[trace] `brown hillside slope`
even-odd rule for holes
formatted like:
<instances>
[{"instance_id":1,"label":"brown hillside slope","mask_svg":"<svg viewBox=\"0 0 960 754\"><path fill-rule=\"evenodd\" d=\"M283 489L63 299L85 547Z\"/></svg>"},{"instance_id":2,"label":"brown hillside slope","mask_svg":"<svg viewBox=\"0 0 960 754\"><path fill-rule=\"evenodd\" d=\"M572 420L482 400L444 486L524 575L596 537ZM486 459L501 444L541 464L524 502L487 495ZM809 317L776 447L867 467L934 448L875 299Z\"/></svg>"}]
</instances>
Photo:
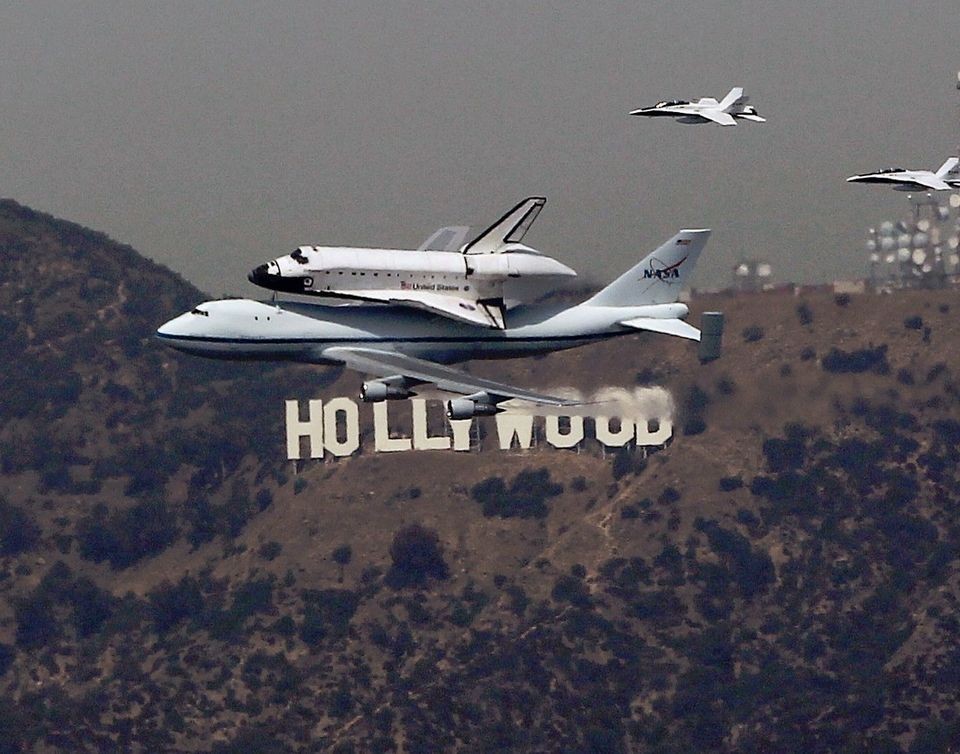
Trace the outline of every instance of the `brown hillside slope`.
<instances>
[{"instance_id":1,"label":"brown hillside slope","mask_svg":"<svg viewBox=\"0 0 960 754\"><path fill-rule=\"evenodd\" d=\"M261 751L418 752L943 751L958 734L955 712L960 692L957 444L960 440L955 295L950 291L855 297L762 295L694 302L728 312L724 358L701 367L688 343L641 335L537 360L471 365L473 371L539 387L662 384L674 394L679 412L673 444L646 460L572 451L372 454L294 468L283 460L282 400L354 394L358 377L319 369L210 364L161 350L149 338L158 322L193 303L199 294L165 271L101 236L9 203L0 203L0 302L7 370L1 378L0 483L0 751ZM130 297L148 279L152 296Z\"/></svg>"}]
</instances>

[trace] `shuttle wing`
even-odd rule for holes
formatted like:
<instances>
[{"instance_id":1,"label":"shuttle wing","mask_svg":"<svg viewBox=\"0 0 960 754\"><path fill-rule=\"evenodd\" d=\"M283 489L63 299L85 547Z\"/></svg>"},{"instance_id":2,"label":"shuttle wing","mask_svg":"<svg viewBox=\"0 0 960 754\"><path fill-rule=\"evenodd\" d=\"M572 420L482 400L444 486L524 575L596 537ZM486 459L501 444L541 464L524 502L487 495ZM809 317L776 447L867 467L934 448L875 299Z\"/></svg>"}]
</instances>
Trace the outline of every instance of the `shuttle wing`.
<instances>
[{"instance_id":1,"label":"shuttle wing","mask_svg":"<svg viewBox=\"0 0 960 754\"><path fill-rule=\"evenodd\" d=\"M366 290L323 290L318 293L326 296L407 306L423 309L443 316L476 325L494 329L505 329L504 308L501 300L484 300L480 301L466 297L430 291Z\"/></svg>"},{"instance_id":2,"label":"shuttle wing","mask_svg":"<svg viewBox=\"0 0 960 754\"><path fill-rule=\"evenodd\" d=\"M444 391L465 395L484 393L494 402L516 399L542 405L561 406L579 405L577 401L537 393L509 385L473 376L448 366L394 352L374 349L343 347L328 347L322 351L323 358L341 362L349 369L382 378L401 377L421 383L429 383Z\"/></svg>"},{"instance_id":3,"label":"shuttle wing","mask_svg":"<svg viewBox=\"0 0 960 754\"><path fill-rule=\"evenodd\" d=\"M697 113L697 114L711 121L723 126L732 126L736 125L736 121L734 117L728 113L720 110L703 110Z\"/></svg>"}]
</instances>

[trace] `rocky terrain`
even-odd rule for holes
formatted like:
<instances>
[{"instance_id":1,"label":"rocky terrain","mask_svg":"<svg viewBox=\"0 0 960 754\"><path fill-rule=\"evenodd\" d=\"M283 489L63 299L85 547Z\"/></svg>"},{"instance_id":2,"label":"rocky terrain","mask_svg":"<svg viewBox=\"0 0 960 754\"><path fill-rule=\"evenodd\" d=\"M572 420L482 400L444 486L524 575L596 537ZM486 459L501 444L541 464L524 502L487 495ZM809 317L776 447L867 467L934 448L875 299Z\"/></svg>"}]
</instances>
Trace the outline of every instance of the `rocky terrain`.
<instances>
[{"instance_id":1,"label":"rocky terrain","mask_svg":"<svg viewBox=\"0 0 960 754\"><path fill-rule=\"evenodd\" d=\"M692 310L723 309L728 319L725 355L701 366L691 344L643 334L531 361L470 365L472 371L540 388L663 385L677 402L676 436L662 451L610 453L588 443L583 449L373 454L370 444L350 459L290 463L285 455L283 400L355 395L359 376L316 367L207 362L165 350L151 338L157 325L205 297L181 278L102 235L5 200L0 207L0 752L504 752L956 752L960 738L960 474L960 342L954 326L960 303L952 290L850 296L818 291L693 299Z\"/></svg>"}]
</instances>

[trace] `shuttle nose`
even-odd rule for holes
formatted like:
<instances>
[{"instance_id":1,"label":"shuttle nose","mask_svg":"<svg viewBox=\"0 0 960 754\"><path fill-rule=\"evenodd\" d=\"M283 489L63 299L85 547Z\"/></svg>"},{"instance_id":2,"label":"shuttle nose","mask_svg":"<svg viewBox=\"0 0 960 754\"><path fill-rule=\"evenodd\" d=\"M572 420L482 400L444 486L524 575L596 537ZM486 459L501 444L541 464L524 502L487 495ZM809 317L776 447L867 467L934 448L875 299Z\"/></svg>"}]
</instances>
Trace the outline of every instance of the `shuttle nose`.
<instances>
[{"instance_id":1,"label":"shuttle nose","mask_svg":"<svg viewBox=\"0 0 960 754\"><path fill-rule=\"evenodd\" d=\"M275 260L254 268L248 275L248 280L258 286L274 291L292 293L303 293L312 283L312 277L299 275L289 276L282 275L280 267Z\"/></svg>"},{"instance_id":2,"label":"shuttle nose","mask_svg":"<svg viewBox=\"0 0 960 754\"><path fill-rule=\"evenodd\" d=\"M248 275L248 280L258 286L271 288L271 278L275 278L280 277L275 273L271 274L269 270L270 264L262 264L252 270Z\"/></svg>"}]
</instances>

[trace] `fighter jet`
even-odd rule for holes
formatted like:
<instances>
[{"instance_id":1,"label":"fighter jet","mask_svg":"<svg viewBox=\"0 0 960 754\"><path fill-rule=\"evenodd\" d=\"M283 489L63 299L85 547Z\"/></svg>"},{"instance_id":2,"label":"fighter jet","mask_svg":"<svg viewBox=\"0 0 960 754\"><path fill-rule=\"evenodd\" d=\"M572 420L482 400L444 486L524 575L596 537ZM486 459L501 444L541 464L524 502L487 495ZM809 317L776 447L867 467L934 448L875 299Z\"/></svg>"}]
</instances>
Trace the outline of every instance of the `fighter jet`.
<instances>
[{"instance_id":1,"label":"fighter jet","mask_svg":"<svg viewBox=\"0 0 960 754\"><path fill-rule=\"evenodd\" d=\"M747 104L749 99L741 87L735 87L719 102L713 98L702 98L694 102L682 100L662 101L653 106L631 111L631 115L651 117L668 117L673 118L684 124L698 124L711 122L724 126L735 126L738 119L762 123L767 121L757 113L756 108Z\"/></svg>"},{"instance_id":2,"label":"fighter jet","mask_svg":"<svg viewBox=\"0 0 960 754\"><path fill-rule=\"evenodd\" d=\"M446 249L465 238L468 229L462 227L442 228L430 237L417 251L344 247L301 246L291 254L259 266L248 274L249 281L271 290L322 297L371 301L421 308L454 319L495 329L505 329L505 311L554 289L563 278L577 275L571 268L520 243L546 202L543 197L529 197L518 204L477 237L460 247L458 253L434 249Z\"/></svg>"},{"instance_id":3,"label":"fighter jet","mask_svg":"<svg viewBox=\"0 0 960 754\"><path fill-rule=\"evenodd\" d=\"M579 305L533 304L513 308L503 329L486 327L414 307L365 303L335 306L302 301L264 302L240 299L209 301L159 327L155 336L166 345L191 354L222 359L285 360L342 366L373 377L361 383L360 398L367 402L409 398L421 384L464 396L447 402L447 415L455 420L501 412L501 403L513 399L549 406L574 405L572 401L469 375L448 365L472 359L505 359L569 349L637 332L652 332L699 341L701 360L719 356L722 314L704 314L704 332L685 322L689 308L678 300L709 237L710 230L682 230L609 285Z\"/></svg>"},{"instance_id":4,"label":"fighter jet","mask_svg":"<svg viewBox=\"0 0 960 754\"><path fill-rule=\"evenodd\" d=\"M936 172L925 170L908 170L901 168L887 168L871 173L855 175L847 178L847 182L862 183L885 184L899 191L948 191L960 186L960 159L950 156Z\"/></svg>"}]
</instances>

